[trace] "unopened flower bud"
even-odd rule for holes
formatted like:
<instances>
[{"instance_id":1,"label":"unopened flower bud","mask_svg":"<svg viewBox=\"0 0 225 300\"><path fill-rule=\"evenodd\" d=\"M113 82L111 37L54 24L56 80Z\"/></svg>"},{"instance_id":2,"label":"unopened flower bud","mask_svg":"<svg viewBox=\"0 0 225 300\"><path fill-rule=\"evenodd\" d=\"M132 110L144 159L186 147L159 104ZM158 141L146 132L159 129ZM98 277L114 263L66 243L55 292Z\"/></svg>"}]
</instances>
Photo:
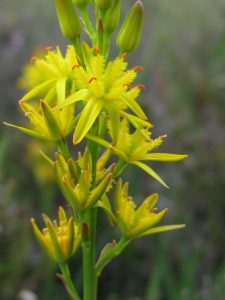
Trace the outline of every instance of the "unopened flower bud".
<instances>
[{"instance_id":1,"label":"unopened flower bud","mask_svg":"<svg viewBox=\"0 0 225 300\"><path fill-rule=\"evenodd\" d=\"M68 40L74 40L77 36L80 33L81 29L80 21L73 6L72 0L54 0L57 14L62 33Z\"/></svg>"},{"instance_id":2,"label":"unopened flower bud","mask_svg":"<svg viewBox=\"0 0 225 300\"><path fill-rule=\"evenodd\" d=\"M76 6L80 7L84 7L87 6L90 1L91 0L73 0L73 2Z\"/></svg>"},{"instance_id":3,"label":"unopened flower bud","mask_svg":"<svg viewBox=\"0 0 225 300\"><path fill-rule=\"evenodd\" d=\"M115 31L117 26L119 22L120 16L120 0L114 0L114 3L112 7L107 11L105 19L104 28L106 32L111 33Z\"/></svg>"},{"instance_id":4,"label":"unopened flower bud","mask_svg":"<svg viewBox=\"0 0 225 300\"><path fill-rule=\"evenodd\" d=\"M142 2L138 0L133 6L128 13L122 25L117 38L117 46L119 47L122 52L126 52L127 53L132 51L138 46L140 39L142 27L143 19L143 6Z\"/></svg>"},{"instance_id":5,"label":"unopened flower bud","mask_svg":"<svg viewBox=\"0 0 225 300\"><path fill-rule=\"evenodd\" d=\"M96 3L96 7L99 9L104 11L108 9L112 6L113 2L112 0L97 0L95 1Z\"/></svg>"}]
</instances>

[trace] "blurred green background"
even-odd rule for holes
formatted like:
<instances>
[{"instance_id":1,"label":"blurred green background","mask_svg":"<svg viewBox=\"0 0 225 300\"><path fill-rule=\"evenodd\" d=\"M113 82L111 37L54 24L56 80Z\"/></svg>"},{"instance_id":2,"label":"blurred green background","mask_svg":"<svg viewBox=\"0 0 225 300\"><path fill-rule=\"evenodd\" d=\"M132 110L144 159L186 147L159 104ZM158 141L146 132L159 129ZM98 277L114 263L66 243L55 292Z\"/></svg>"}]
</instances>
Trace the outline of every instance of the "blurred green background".
<instances>
[{"instance_id":1,"label":"blurred green background","mask_svg":"<svg viewBox=\"0 0 225 300\"><path fill-rule=\"evenodd\" d=\"M187 229L145 238L134 242L121 257L117 258L104 270L99 286L99 299L104 300L225 300L225 294L225 148L225 0L143 0L145 7L145 16L144 29L141 44L134 54L128 57L130 65L142 65L146 68L138 80L147 87L139 99L154 124L153 135L167 134L168 138L161 149L163 151L189 154L189 159L182 163L172 164L155 164L154 166L169 185L171 189L165 189L135 167L127 169L126 177L131 181L131 193L139 200L153 192L160 192L160 207L169 207L169 212L165 223L187 223ZM55 184L52 174L39 156L38 150L41 146L32 139L17 132L1 126L0 133L0 300L51 300L67 299L64 290L55 275L58 268L44 256L33 237L29 220L31 216L38 218L42 211L54 216L58 205L64 203L62 196ZM65 42L62 38L57 22L52 0L0 0L0 116L2 121L23 122L22 115L19 111L17 101L23 93L16 86L16 82L21 73L22 66L29 60L35 50L48 46L61 45L65 50ZM101 247L112 237L111 229L106 225L106 219L102 218L99 223L98 239ZM78 286L81 286L81 257L79 253L71 262L72 272ZM123 1L123 15L135 1ZM115 48L111 54L117 54Z\"/></svg>"}]
</instances>

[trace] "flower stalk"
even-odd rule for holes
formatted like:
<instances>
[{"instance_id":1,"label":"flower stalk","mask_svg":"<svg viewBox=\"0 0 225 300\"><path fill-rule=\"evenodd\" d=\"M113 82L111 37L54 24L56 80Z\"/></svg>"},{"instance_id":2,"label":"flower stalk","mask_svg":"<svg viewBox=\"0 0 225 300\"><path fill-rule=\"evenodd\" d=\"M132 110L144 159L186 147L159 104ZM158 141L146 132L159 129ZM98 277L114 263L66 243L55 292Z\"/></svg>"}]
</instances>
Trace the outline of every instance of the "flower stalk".
<instances>
[{"instance_id":1,"label":"flower stalk","mask_svg":"<svg viewBox=\"0 0 225 300\"><path fill-rule=\"evenodd\" d=\"M136 78L143 67L138 65L130 68L125 56L133 51L139 45L142 27L144 9L141 1L137 0L123 21L117 37L118 57L110 59L110 49L111 35L119 26L122 0L54 0L57 15L63 36L70 42L64 55L58 46L54 49L48 47L45 54L39 58L34 56L31 63L26 68L19 84L25 89L25 95L20 99L19 104L28 122L23 126L6 123L5 124L33 137L50 143L58 149L53 156L51 152L42 151L42 156L47 162L65 199L64 204L67 209L60 207L58 213L58 222L43 214L44 228L40 229L32 217L31 222L37 240L44 251L58 266L61 271L58 275L72 300L97 300L98 279L109 262L122 253L133 240L145 236L182 228L185 224L171 225L158 225L167 213L167 208L160 211L155 207L159 197L156 193L148 196L138 206L128 191L128 182L123 183L122 178L127 166L132 165L140 169L164 186L169 187L151 166L152 161L169 162L185 160L187 155L155 152L167 135L152 138L152 125L137 99L145 86L135 83ZM97 220L100 213L105 213L110 227L117 228L121 237L119 242L111 241L102 250L100 254L96 253L98 238ZM70 274L69 259L77 252L78 248L82 248L83 280L83 291L78 293ZM94 6L95 16L95 25L89 17L89 5ZM82 42L82 29L89 36L90 42Z\"/></svg>"}]
</instances>

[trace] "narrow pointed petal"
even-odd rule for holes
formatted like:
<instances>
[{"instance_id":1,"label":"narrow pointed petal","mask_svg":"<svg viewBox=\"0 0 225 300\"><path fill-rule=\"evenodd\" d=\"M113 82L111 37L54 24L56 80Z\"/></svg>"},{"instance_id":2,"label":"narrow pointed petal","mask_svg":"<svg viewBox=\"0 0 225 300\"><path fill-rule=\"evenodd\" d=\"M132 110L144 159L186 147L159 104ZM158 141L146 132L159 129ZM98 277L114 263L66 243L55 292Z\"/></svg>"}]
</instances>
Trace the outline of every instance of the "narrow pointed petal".
<instances>
[{"instance_id":1,"label":"narrow pointed petal","mask_svg":"<svg viewBox=\"0 0 225 300\"><path fill-rule=\"evenodd\" d=\"M158 181L164 186L168 188L168 186L161 178L152 168L145 164L141 162L137 161L131 163L139 167L149 174L151 176Z\"/></svg>"},{"instance_id":2,"label":"narrow pointed petal","mask_svg":"<svg viewBox=\"0 0 225 300\"><path fill-rule=\"evenodd\" d=\"M36 97L41 94L45 92L47 93L47 92L49 88L55 80L56 79L52 79L46 82L42 83L31 90L26 94L25 95L25 96L21 98L20 102L23 102L31 99Z\"/></svg>"},{"instance_id":3,"label":"narrow pointed petal","mask_svg":"<svg viewBox=\"0 0 225 300\"><path fill-rule=\"evenodd\" d=\"M118 109L113 105L111 105L108 109L109 117L110 115L111 127L113 143L116 144L118 139L120 127L120 113Z\"/></svg>"},{"instance_id":4,"label":"narrow pointed petal","mask_svg":"<svg viewBox=\"0 0 225 300\"><path fill-rule=\"evenodd\" d=\"M164 161L168 162L173 161L178 161L186 159L189 156L187 155L174 154L166 153L149 153L144 156L144 160L159 161Z\"/></svg>"},{"instance_id":5,"label":"narrow pointed petal","mask_svg":"<svg viewBox=\"0 0 225 300\"><path fill-rule=\"evenodd\" d=\"M59 105L63 103L64 103L66 91L66 82L67 78L65 77L61 78L56 82L56 87L57 95L58 103Z\"/></svg>"},{"instance_id":6,"label":"narrow pointed petal","mask_svg":"<svg viewBox=\"0 0 225 300\"><path fill-rule=\"evenodd\" d=\"M73 218L70 218L68 224L68 238L69 244L67 246L67 251L66 256L69 257L72 255L74 246L74 222Z\"/></svg>"},{"instance_id":7,"label":"narrow pointed petal","mask_svg":"<svg viewBox=\"0 0 225 300\"><path fill-rule=\"evenodd\" d=\"M83 89L81 90L80 90L72 94L66 98L65 98L63 102L61 103L58 102L58 105L55 107L58 109L63 108L69 105L79 101L86 100L87 94L88 94L88 90L87 89Z\"/></svg>"},{"instance_id":8,"label":"narrow pointed petal","mask_svg":"<svg viewBox=\"0 0 225 300\"><path fill-rule=\"evenodd\" d=\"M139 128L141 126L148 128L152 128L153 126L153 124L146 120L144 120L136 116L123 111L122 110L120 114L126 118L135 128Z\"/></svg>"},{"instance_id":9,"label":"narrow pointed petal","mask_svg":"<svg viewBox=\"0 0 225 300\"><path fill-rule=\"evenodd\" d=\"M59 127L59 125L51 109L47 103L43 101L41 101L41 103L42 113L45 120L45 122L49 131L49 132L53 139L57 141L58 140L61 138L61 131Z\"/></svg>"},{"instance_id":10,"label":"narrow pointed petal","mask_svg":"<svg viewBox=\"0 0 225 300\"><path fill-rule=\"evenodd\" d=\"M105 192L110 182L112 177L112 173L108 173L104 178L97 186L92 192L88 199L87 204L88 206L93 205L99 200L101 199L101 197Z\"/></svg>"},{"instance_id":11,"label":"narrow pointed petal","mask_svg":"<svg viewBox=\"0 0 225 300\"><path fill-rule=\"evenodd\" d=\"M182 224L178 225L166 225L153 228L149 229L141 234L139 237L143 237L144 236L158 233L163 232L174 230L185 228L186 226L185 224Z\"/></svg>"},{"instance_id":12,"label":"narrow pointed petal","mask_svg":"<svg viewBox=\"0 0 225 300\"><path fill-rule=\"evenodd\" d=\"M87 134L86 137L90 140L99 144L106 148L110 147L111 144L105 140L96 136L90 135L92 134Z\"/></svg>"},{"instance_id":13,"label":"narrow pointed petal","mask_svg":"<svg viewBox=\"0 0 225 300\"><path fill-rule=\"evenodd\" d=\"M117 223L117 219L115 215L113 214L111 204L110 206L110 202L106 195L104 195L102 200L97 202L95 206L95 207L99 207L103 209L109 221L112 226Z\"/></svg>"},{"instance_id":14,"label":"narrow pointed petal","mask_svg":"<svg viewBox=\"0 0 225 300\"><path fill-rule=\"evenodd\" d=\"M60 206L58 211L58 215L60 223L60 226L63 225L64 222L67 222L67 219L65 211L63 208L63 207Z\"/></svg>"},{"instance_id":15,"label":"narrow pointed petal","mask_svg":"<svg viewBox=\"0 0 225 300\"><path fill-rule=\"evenodd\" d=\"M136 212L136 216L140 216L141 217L143 213L147 210L147 211L151 211L157 202L158 200L158 195L159 194L155 193L151 195L146 198L145 199L141 205L139 207Z\"/></svg>"},{"instance_id":16,"label":"narrow pointed petal","mask_svg":"<svg viewBox=\"0 0 225 300\"><path fill-rule=\"evenodd\" d=\"M147 120L147 118L144 112L141 107L135 100L130 97L129 98L125 96L122 98L126 105L139 117L144 120Z\"/></svg>"},{"instance_id":17,"label":"narrow pointed petal","mask_svg":"<svg viewBox=\"0 0 225 300\"><path fill-rule=\"evenodd\" d=\"M89 100L81 114L80 118L76 127L73 138L73 143L76 144L80 142L84 137L87 133L95 121L101 111L103 105L101 101L97 101L93 100L91 101Z\"/></svg>"},{"instance_id":18,"label":"narrow pointed petal","mask_svg":"<svg viewBox=\"0 0 225 300\"><path fill-rule=\"evenodd\" d=\"M32 225L33 231L36 238L42 248L47 255L50 255L50 253L46 244L45 239L42 233L39 229L37 225L36 224L35 220L32 217L31 220L30 219Z\"/></svg>"},{"instance_id":19,"label":"narrow pointed petal","mask_svg":"<svg viewBox=\"0 0 225 300\"><path fill-rule=\"evenodd\" d=\"M48 228L51 241L52 245L54 249L57 262L61 263L65 261L64 260L63 254L58 241L54 226L50 220L48 218L46 221L47 228Z\"/></svg>"},{"instance_id":20,"label":"narrow pointed petal","mask_svg":"<svg viewBox=\"0 0 225 300\"><path fill-rule=\"evenodd\" d=\"M33 130L28 129L23 127L18 126L5 122L3 122L3 124L9 127L12 127L19 130L24 133L29 135L40 139L47 140L48 138L37 132Z\"/></svg>"}]
</instances>

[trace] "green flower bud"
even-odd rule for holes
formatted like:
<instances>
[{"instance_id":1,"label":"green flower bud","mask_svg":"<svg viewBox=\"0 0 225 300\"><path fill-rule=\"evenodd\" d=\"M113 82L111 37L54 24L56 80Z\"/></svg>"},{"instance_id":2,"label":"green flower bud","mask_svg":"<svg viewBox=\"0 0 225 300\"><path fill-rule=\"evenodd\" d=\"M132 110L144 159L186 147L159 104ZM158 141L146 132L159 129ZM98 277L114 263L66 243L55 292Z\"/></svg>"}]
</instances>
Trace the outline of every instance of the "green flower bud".
<instances>
[{"instance_id":1,"label":"green flower bud","mask_svg":"<svg viewBox=\"0 0 225 300\"><path fill-rule=\"evenodd\" d=\"M76 6L80 7L84 7L87 6L90 1L91 0L73 0L73 2Z\"/></svg>"},{"instance_id":2,"label":"green flower bud","mask_svg":"<svg viewBox=\"0 0 225 300\"><path fill-rule=\"evenodd\" d=\"M119 22L120 16L120 0L114 0L114 3L112 7L107 11L104 24L104 28L106 32L110 33L114 32Z\"/></svg>"},{"instance_id":3,"label":"green flower bud","mask_svg":"<svg viewBox=\"0 0 225 300\"><path fill-rule=\"evenodd\" d=\"M133 6L128 13L122 25L116 40L117 45L123 53L127 51L127 53L132 51L138 46L140 39L142 27L143 19L143 6L142 1L138 0Z\"/></svg>"},{"instance_id":4,"label":"green flower bud","mask_svg":"<svg viewBox=\"0 0 225 300\"><path fill-rule=\"evenodd\" d=\"M71 41L75 39L79 33L80 33L81 29L80 21L73 6L72 0L54 0L55 4L55 6L58 18L62 33L63 33L64 37Z\"/></svg>"},{"instance_id":5,"label":"green flower bud","mask_svg":"<svg viewBox=\"0 0 225 300\"><path fill-rule=\"evenodd\" d=\"M103 10L103 11L108 9L112 6L113 2L113 0L98 0L94 1L96 2L96 7L101 10Z\"/></svg>"}]
</instances>

